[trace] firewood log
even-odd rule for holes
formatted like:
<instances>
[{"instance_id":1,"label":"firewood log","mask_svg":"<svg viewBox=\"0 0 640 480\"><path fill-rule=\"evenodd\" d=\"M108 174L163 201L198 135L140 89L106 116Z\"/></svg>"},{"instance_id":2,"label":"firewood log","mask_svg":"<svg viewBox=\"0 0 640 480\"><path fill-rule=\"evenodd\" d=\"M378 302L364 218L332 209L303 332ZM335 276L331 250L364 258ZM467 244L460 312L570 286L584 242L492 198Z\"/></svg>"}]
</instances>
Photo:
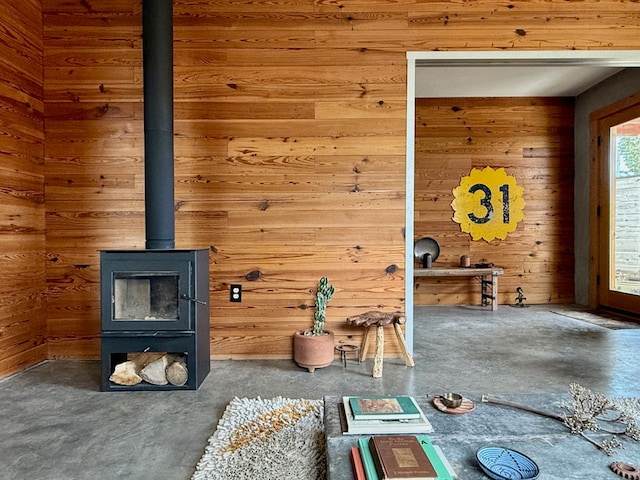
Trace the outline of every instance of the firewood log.
<instances>
[{"instance_id":1,"label":"firewood log","mask_svg":"<svg viewBox=\"0 0 640 480\"><path fill-rule=\"evenodd\" d=\"M168 382L166 375L167 366L171 364L176 356L173 354L165 354L160 358L150 363L139 372L139 376L145 381L154 385L166 385Z\"/></svg>"},{"instance_id":2,"label":"firewood log","mask_svg":"<svg viewBox=\"0 0 640 480\"><path fill-rule=\"evenodd\" d=\"M186 363L186 358L183 356L175 359L174 362L167 366L166 371L166 375L167 381L171 384L175 386L181 386L187 383L188 377L188 371Z\"/></svg>"},{"instance_id":3,"label":"firewood log","mask_svg":"<svg viewBox=\"0 0 640 480\"><path fill-rule=\"evenodd\" d=\"M161 354L146 352L148 353L141 353L131 358L131 359L116 365L112 374L109 379L112 382L120 385L131 386L139 384L142 380L139 374L140 371L149 364L158 359Z\"/></svg>"}]
</instances>

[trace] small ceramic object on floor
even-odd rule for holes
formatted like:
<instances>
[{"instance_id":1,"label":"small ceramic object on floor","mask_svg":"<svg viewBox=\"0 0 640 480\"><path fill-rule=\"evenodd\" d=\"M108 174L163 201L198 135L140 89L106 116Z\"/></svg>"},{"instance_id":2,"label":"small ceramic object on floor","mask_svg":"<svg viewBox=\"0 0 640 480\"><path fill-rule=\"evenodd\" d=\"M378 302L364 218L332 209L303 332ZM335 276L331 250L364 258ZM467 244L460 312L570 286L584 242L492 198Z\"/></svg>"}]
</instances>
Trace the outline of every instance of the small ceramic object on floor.
<instances>
[{"instance_id":1,"label":"small ceramic object on floor","mask_svg":"<svg viewBox=\"0 0 640 480\"><path fill-rule=\"evenodd\" d=\"M487 446L479 449L476 453L476 458L482 470L491 478L497 480L511 480L515 479L526 480L536 480L539 476L539 468L535 462L527 456L517 451L499 447L491 446Z\"/></svg>"},{"instance_id":2,"label":"small ceramic object on floor","mask_svg":"<svg viewBox=\"0 0 640 480\"><path fill-rule=\"evenodd\" d=\"M449 407L444 403L442 394L434 397L432 401L435 407L439 410L445 413L452 414L462 414L469 413L475 409L475 403L471 400L462 396L461 402L458 407Z\"/></svg>"},{"instance_id":3,"label":"small ceramic object on floor","mask_svg":"<svg viewBox=\"0 0 640 480\"><path fill-rule=\"evenodd\" d=\"M640 480L640 468L634 465L624 462L614 462L610 464L610 469L619 476L628 480Z\"/></svg>"},{"instance_id":4,"label":"small ceramic object on floor","mask_svg":"<svg viewBox=\"0 0 640 480\"><path fill-rule=\"evenodd\" d=\"M444 405L449 408L456 408L460 407L463 399L462 395L455 393L446 393L441 396L441 400Z\"/></svg>"}]
</instances>

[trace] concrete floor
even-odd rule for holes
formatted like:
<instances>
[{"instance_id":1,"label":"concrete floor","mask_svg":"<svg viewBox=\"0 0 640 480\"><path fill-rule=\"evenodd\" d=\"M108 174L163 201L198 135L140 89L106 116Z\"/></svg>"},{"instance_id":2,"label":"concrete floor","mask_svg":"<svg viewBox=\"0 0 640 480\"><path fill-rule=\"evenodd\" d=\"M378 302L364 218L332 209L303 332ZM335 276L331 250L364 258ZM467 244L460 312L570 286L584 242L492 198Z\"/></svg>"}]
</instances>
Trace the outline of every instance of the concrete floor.
<instances>
[{"instance_id":1,"label":"concrete floor","mask_svg":"<svg viewBox=\"0 0 640 480\"><path fill-rule=\"evenodd\" d=\"M421 396L455 390L466 396L545 393L564 393L572 381L611 396L640 397L639 329L610 329L555 313L570 307L554 306L534 306L527 308L501 307L494 312L474 307L416 307L414 368L405 367L401 358L385 360L383 379L371 378L372 359L360 365L350 361L345 369L338 360L328 367L310 374L290 361L213 361L211 372L198 391L100 393L100 362L50 361L0 382L0 479L38 480L97 479L176 480L189 479L227 403L235 396L270 398L274 396L320 398L326 395L397 394L402 393Z\"/></svg>"}]
</instances>

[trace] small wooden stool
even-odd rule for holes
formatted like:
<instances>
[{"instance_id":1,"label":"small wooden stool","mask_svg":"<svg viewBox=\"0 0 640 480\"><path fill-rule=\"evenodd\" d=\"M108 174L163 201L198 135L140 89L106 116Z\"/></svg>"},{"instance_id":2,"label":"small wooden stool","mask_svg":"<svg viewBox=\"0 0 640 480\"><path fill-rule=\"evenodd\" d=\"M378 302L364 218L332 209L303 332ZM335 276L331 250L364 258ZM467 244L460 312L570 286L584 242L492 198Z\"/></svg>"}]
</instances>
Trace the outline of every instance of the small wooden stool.
<instances>
[{"instance_id":1,"label":"small wooden stool","mask_svg":"<svg viewBox=\"0 0 640 480\"><path fill-rule=\"evenodd\" d=\"M364 326L366 329L363 340L360 356L361 361L365 361L370 343L370 332L375 326L376 332L376 344L374 360L373 377L378 378L382 377L384 349L384 326L392 324L402 352L406 365L413 367L415 364L407 349L405 338L400 325L406 322L404 315L398 312L392 313L388 313L376 311L370 311L365 313L347 318L347 322L352 325L359 326Z\"/></svg>"}]
</instances>

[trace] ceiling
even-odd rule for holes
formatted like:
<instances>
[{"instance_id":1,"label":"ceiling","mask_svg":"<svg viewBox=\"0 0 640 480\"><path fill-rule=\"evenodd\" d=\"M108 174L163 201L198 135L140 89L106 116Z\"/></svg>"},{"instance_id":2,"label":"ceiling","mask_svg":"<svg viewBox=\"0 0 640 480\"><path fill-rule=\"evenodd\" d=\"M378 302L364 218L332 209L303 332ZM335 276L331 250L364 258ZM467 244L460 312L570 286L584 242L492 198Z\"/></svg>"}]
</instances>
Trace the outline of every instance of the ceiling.
<instances>
[{"instance_id":1,"label":"ceiling","mask_svg":"<svg viewBox=\"0 0 640 480\"><path fill-rule=\"evenodd\" d=\"M623 67L588 65L507 65L501 64L491 65L465 64L449 66L440 64L436 65L422 65L418 63L416 69L415 98L472 97L534 97L575 96L620 71Z\"/></svg>"},{"instance_id":2,"label":"ceiling","mask_svg":"<svg viewBox=\"0 0 640 480\"><path fill-rule=\"evenodd\" d=\"M634 50L539 51L498 50L494 51L451 51L407 52L409 71L409 94L419 98L458 97L554 96L576 96L623 69L640 67L640 51Z\"/></svg>"}]
</instances>

